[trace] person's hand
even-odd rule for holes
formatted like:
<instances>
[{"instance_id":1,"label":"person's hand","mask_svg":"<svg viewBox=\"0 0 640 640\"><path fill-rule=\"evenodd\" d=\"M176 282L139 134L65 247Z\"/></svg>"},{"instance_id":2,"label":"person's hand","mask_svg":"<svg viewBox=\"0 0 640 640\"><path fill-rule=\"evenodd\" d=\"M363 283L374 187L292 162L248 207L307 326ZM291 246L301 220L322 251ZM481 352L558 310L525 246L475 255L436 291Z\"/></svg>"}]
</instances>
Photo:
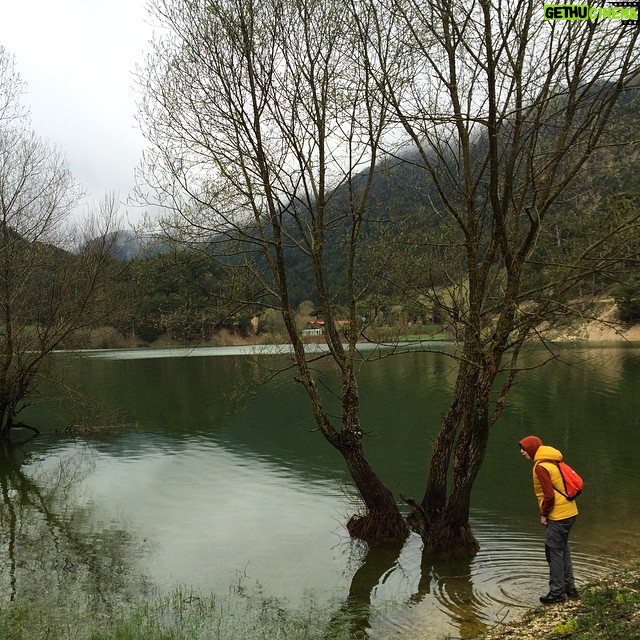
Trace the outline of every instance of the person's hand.
<instances>
[{"instance_id":1,"label":"person's hand","mask_svg":"<svg viewBox=\"0 0 640 640\"><path fill-rule=\"evenodd\" d=\"M547 517L545 516L541 516L540 518L540 522L542 526L547 526Z\"/></svg>"}]
</instances>

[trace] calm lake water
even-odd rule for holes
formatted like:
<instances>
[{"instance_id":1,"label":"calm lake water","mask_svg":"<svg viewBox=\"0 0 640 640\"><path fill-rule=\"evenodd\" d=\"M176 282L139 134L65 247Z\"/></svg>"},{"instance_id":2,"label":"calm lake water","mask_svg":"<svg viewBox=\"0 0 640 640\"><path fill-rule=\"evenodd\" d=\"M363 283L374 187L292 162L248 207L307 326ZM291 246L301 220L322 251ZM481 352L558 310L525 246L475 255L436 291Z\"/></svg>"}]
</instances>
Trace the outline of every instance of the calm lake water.
<instances>
[{"instance_id":1,"label":"calm lake water","mask_svg":"<svg viewBox=\"0 0 640 640\"><path fill-rule=\"evenodd\" d=\"M83 355L57 354L52 365L72 384L95 396L110 413L112 427L91 435L61 433L70 420L82 421L81 410L67 398L31 407L22 418L42 429L43 434L2 458L1 576L5 597L28 599L45 583L58 589L78 554L90 559L78 584L93 592L132 591L126 597L183 587L238 597L251 589L294 608L311 598L325 608L339 610L348 600L372 606L363 622L369 638L468 638L535 605L548 588L543 538L531 485L531 466L519 456L517 441L531 433L560 448L587 481L572 537L575 573L582 584L636 556L640 541L638 470L640 466L640 347L629 345L597 348L564 347L556 360L522 375L491 438L489 454L474 489L472 523L482 549L473 559L451 561L423 556L419 537L413 536L403 545L370 550L349 540L343 527L353 508L349 477L340 458L315 430L303 390L292 381L292 373L270 376L287 358L275 353L253 357L250 350L227 348L171 351L91 352ZM454 382L453 360L442 354L419 352L365 362L360 377L366 445L373 464L392 491L422 498L431 447ZM549 355L537 350L530 354L531 364ZM328 388L335 382L330 369L325 372Z\"/></svg>"}]
</instances>

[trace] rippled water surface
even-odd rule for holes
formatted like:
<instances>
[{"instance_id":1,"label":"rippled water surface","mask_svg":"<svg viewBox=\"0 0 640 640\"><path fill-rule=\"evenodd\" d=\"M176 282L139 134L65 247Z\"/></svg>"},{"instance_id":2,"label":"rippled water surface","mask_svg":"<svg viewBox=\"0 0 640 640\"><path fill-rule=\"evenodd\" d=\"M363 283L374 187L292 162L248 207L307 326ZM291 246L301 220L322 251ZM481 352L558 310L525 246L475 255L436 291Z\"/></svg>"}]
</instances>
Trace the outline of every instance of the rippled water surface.
<instances>
[{"instance_id":1,"label":"rippled water surface","mask_svg":"<svg viewBox=\"0 0 640 640\"><path fill-rule=\"evenodd\" d=\"M128 426L89 437L61 433L75 409L70 404L37 406L30 415L46 433L23 447L21 471L31 478L45 472L61 478L62 469L75 473L76 485L65 497L136 545L135 568L156 589L168 592L181 584L225 595L247 586L296 606L311 594L330 608L354 602L373 606L365 622L370 638L411 637L419 632L431 637L468 638L537 604L537 598L548 590L543 538L531 485L531 466L518 455L517 440L532 432L560 449L587 481L579 503L581 514L572 534L575 573L582 584L637 554L640 448L636 446L639 430L640 349L613 348L564 350L559 360L523 376L511 395L508 410L495 427L487 458L474 490L472 524L482 548L472 560L457 560L423 557L420 539L412 535L405 544L370 550L350 542L343 526L353 509L349 479L340 458L313 429L310 412L300 389L285 375L271 381L269 371L282 356L273 354L256 357L233 350L170 352L100 352L78 360L60 354L55 364L118 412ZM375 468L392 491L421 497L432 441L455 379L450 358L432 353L416 353L369 363L362 369L361 386L368 452Z\"/></svg>"}]
</instances>

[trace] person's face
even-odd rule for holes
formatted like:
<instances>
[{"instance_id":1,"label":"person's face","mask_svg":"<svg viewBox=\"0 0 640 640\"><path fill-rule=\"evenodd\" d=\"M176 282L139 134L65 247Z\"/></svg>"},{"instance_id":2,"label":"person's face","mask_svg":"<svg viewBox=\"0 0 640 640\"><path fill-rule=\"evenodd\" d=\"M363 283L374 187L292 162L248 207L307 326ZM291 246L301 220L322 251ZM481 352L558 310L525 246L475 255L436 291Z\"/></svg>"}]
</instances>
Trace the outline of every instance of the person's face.
<instances>
[{"instance_id":1,"label":"person's face","mask_svg":"<svg viewBox=\"0 0 640 640\"><path fill-rule=\"evenodd\" d=\"M530 455L521 447L520 450L521 455L526 459L531 459Z\"/></svg>"}]
</instances>

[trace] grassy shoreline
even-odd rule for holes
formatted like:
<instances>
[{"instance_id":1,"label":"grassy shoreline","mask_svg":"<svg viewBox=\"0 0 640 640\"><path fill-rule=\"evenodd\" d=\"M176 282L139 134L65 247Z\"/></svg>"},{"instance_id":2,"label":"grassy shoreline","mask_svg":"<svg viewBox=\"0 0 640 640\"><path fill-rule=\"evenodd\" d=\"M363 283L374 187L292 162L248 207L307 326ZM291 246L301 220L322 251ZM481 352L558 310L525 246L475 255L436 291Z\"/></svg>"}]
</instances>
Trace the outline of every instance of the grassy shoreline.
<instances>
[{"instance_id":1,"label":"grassy shoreline","mask_svg":"<svg viewBox=\"0 0 640 640\"><path fill-rule=\"evenodd\" d=\"M360 623L360 611L326 609L310 598L301 610L289 609L285 603L257 592L240 594L235 598L202 593L196 590L178 587L174 592L164 595L152 595L135 602L104 602L77 592L74 598L48 598L20 603L11 602L0 605L0 640L254 640L351 640L354 627Z\"/></svg>"},{"instance_id":2,"label":"grassy shoreline","mask_svg":"<svg viewBox=\"0 0 640 640\"><path fill-rule=\"evenodd\" d=\"M358 611L330 611L311 599L303 611L289 610L283 603L260 594L248 595L235 605L223 597L208 596L187 590L178 590L171 595L154 597L129 606L95 607L83 597L68 601L42 599L31 603L0 605L0 639L5 640L40 640L47 637L62 640L347 640L362 636ZM518 620L496 626L474 640L555 640L563 638L574 640L638 640L640 636L640 564L635 564L582 587L580 599L531 610ZM446 640L428 635L413 636L413 640ZM395 634L393 638L409 640L409 637Z\"/></svg>"}]
</instances>

